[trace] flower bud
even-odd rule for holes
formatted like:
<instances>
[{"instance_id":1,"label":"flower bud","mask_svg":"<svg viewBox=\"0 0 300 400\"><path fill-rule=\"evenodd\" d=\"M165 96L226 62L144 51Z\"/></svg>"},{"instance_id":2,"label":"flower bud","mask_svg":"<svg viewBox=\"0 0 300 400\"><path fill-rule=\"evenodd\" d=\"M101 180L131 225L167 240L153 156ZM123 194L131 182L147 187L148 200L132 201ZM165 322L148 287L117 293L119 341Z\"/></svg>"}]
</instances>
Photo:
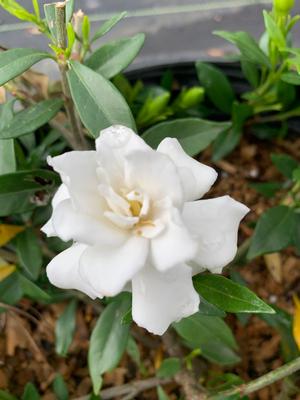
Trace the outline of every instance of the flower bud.
<instances>
[{"instance_id":1,"label":"flower bud","mask_svg":"<svg viewBox=\"0 0 300 400\"><path fill-rule=\"evenodd\" d=\"M294 7L295 1L296 0L274 0L274 7L276 12L283 14L288 14L293 7Z\"/></svg>"}]
</instances>

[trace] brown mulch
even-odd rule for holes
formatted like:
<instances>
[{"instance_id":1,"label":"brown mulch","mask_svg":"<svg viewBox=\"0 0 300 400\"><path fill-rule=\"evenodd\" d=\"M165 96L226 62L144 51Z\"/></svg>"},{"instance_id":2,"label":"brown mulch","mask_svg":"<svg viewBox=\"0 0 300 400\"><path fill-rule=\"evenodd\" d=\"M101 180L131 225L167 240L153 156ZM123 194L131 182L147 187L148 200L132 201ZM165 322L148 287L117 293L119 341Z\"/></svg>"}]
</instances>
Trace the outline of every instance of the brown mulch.
<instances>
[{"instance_id":1,"label":"brown mulch","mask_svg":"<svg viewBox=\"0 0 300 400\"><path fill-rule=\"evenodd\" d=\"M67 358L58 357L55 353L54 334L55 321L64 308L64 304L45 306L33 304L28 300L23 300L19 306L35 319L31 319L11 311L0 314L0 389L7 389L16 395L21 395L27 382L31 381L39 388L44 400L55 400L51 387L54 376L58 371L62 374L68 385L71 399L88 394L91 390L91 382L89 377L86 358L90 334L98 315L91 304L78 307L76 333ZM287 153L297 158L300 153L300 140L277 142L260 142L243 139L241 146L229 157L213 166L218 169L220 178L209 194L210 197L228 194L250 207L251 211L241 226L240 237L241 242L251 236L253 230L250 226L265 209L278 203L284 193L278 193L275 199L268 200L249 187L249 182L281 181L283 178L270 161L271 152ZM280 353L280 337L278 332L256 317L252 317L246 325L242 325L235 316L231 315L227 319L233 329L240 348L241 363L232 368L208 367L217 372L228 371L236 373L246 381L253 379L279 366L283 363ZM259 296L291 313L293 309L292 295L300 291L300 261L292 249L287 249L277 260L275 271L267 267L266 260L262 257L253 261L239 270L249 285ZM135 333L145 369L149 377L154 375L164 356L164 350L161 344L153 343L152 337L143 330L135 327ZM144 377L130 358L125 354L118 368L104 376L104 386L115 386ZM277 383L256 393L250 398L262 400L275 399L281 390L281 384ZM171 383L166 389L171 398L175 399L179 389ZM156 399L156 391L151 390L138 397L138 399ZM201 161L209 164L210 152L206 150L201 157Z\"/></svg>"}]
</instances>

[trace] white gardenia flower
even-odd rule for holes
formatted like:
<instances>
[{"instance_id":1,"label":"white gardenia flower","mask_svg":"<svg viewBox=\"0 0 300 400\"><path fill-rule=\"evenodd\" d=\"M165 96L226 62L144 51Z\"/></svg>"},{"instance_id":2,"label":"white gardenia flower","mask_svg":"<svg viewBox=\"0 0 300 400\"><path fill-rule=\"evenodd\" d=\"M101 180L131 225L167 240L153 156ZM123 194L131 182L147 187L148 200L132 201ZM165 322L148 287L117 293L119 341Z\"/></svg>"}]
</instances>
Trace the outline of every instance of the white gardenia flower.
<instances>
[{"instance_id":1,"label":"white gardenia flower","mask_svg":"<svg viewBox=\"0 0 300 400\"><path fill-rule=\"evenodd\" d=\"M125 290L131 290L133 300L132 313L134 321L140 326L156 334L163 334L171 323L196 313L199 307L199 297L193 287L192 276L206 269L217 274L234 258L237 248L237 234L240 221L248 211L247 207L227 196L206 200L199 200L210 188L217 178L215 170L198 162L186 154L176 139L164 138L156 152L131 130L123 126L113 126L102 131L96 142L96 151L73 151L48 159L48 163L59 173L63 182L53 199L53 214L42 230L49 236L57 236L65 241L73 240L74 244L54 258L47 267L48 278L55 286L65 289L78 289L92 298L115 295Z\"/></svg>"}]
</instances>

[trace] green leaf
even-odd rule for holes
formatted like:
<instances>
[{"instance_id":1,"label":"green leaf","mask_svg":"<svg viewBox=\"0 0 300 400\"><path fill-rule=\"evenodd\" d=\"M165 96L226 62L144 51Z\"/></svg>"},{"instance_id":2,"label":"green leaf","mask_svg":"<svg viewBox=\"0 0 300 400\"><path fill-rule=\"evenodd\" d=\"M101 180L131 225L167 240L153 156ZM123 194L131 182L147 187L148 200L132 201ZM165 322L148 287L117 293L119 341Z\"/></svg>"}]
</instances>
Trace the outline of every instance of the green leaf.
<instances>
[{"instance_id":1,"label":"green leaf","mask_svg":"<svg viewBox=\"0 0 300 400\"><path fill-rule=\"evenodd\" d=\"M179 358L173 357L169 357L171 358L164 359L161 365L157 371L156 374L159 378L166 378L173 377L176 373L180 371L181 367L181 362Z\"/></svg>"},{"instance_id":2,"label":"green leaf","mask_svg":"<svg viewBox=\"0 0 300 400\"><path fill-rule=\"evenodd\" d=\"M205 298L200 296L200 300L199 313L202 314L209 316L217 316L223 318L227 315L226 314L225 312L214 305L208 302Z\"/></svg>"},{"instance_id":3,"label":"green leaf","mask_svg":"<svg viewBox=\"0 0 300 400\"><path fill-rule=\"evenodd\" d=\"M265 25L269 38L270 39L274 42L279 49L285 48L286 44L286 41L284 35L271 14L265 10L263 10L264 21Z\"/></svg>"},{"instance_id":4,"label":"green leaf","mask_svg":"<svg viewBox=\"0 0 300 400\"><path fill-rule=\"evenodd\" d=\"M25 109L17 113L0 131L0 139L16 138L34 131L45 124L53 118L59 111L63 104L63 100L59 99L49 99L36 104Z\"/></svg>"},{"instance_id":5,"label":"green leaf","mask_svg":"<svg viewBox=\"0 0 300 400\"><path fill-rule=\"evenodd\" d=\"M47 24L50 32L53 39L54 43L57 43L57 29L55 21L55 3L50 3L48 4L44 4L44 11Z\"/></svg>"},{"instance_id":6,"label":"green leaf","mask_svg":"<svg viewBox=\"0 0 300 400\"><path fill-rule=\"evenodd\" d=\"M232 87L227 77L221 70L216 67L206 63L198 61L196 64L196 68L199 80L205 89L205 91L210 100L218 109L227 114L231 114L232 105L235 99L235 95Z\"/></svg>"},{"instance_id":7,"label":"green leaf","mask_svg":"<svg viewBox=\"0 0 300 400\"><path fill-rule=\"evenodd\" d=\"M32 279L36 280L38 278L42 264L42 254L40 244L36 234L33 228L28 228L17 235L14 241L16 245L16 249L19 260L22 266Z\"/></svg>"},{"instance_id":8,"label":"green leaf","mask_svg":"<svg viewBox=\"0 0 300 400\"><path fill-rule=\"evenodd\" d=\"M16 170L16 161L14 144L14 140L0 140L0 175L1 175L13 172ZM15 100L13 99L0 106L0 132L4 126L8 124L13 117L13 107Z\"/></svg>"},{"instance_id":9,"label":"green leaf","mask_svg":"<svg viewBox=\"0 0 300 400\"><path fill-rule=\"evenodd\" d=\"M38 23L38 18L33 14L27 11L27 10L14 0L0 0L0 6L8 12L13 15L17 18L21 20L24 20L29 22Z\"/></svg>"},{"instance_id":10,"label":"green leaf","mask_svg":"<svg viewBox=\"0 0 300 400\"><path fill-rule=\"evenodd\" d=\"M53 382L52 387L53 385L53 390L57 398L57 400L69 400L69 395L67 386L61 374L57 374Z\"/></svg>"},{"instance_id":11,"label":"green leaf","mask_svg":"<svg viewBox=\"0 0 300 400\"><path fill-rule=\"evenodd\" d=\"M137 344L133 337L130 335L129 334L126 350L128 354L131 358L136 364L139 368L141 365L141 357L138 345Z\"/></svg>"},{"instance_id":12,"label":"green leaf","mask_svg":"<svg viewBox=\"0 0 300 400\"><path fill-rule=\"evenodd\" d=\"M30 171L22 171L10 174L0 175L0 216L5 216L17 213L22 213L30 210L38 206L44 205L48 203L49 197L48 193L51 193L60 182L59 176L51 171L43 170L32 170Z\"/></svg>"},{"instance_id":13,"label":"green leaf","mask_svg":"<svg viewBox=\"0 0 300 400\"><path fill-rule=\"evenodd\" d=\"M294 230L295 219L293 209L283 205L268 209L265 213L263 213L259 219L252 237L250 246L247 257L251 259L260 255L279 251L291 244Z\"/></svg>"},{"instance_id":14,"label":"green leaf","mask_svg":"<svg viewBox=\"0 0 300 400\"><path fill-rule=\"evenodd\" d=\"M230 153L238 144L242 135L243 131L243 127L245 122L253 113L252 107L247 104L243 103L234 102L232 109L232 126L228 129L222 132L214 143L213 146L213 161L217 161L221 159Z\"/></svg>"},{"instance_id":15,"label":"green leaf","mask_svg":"<svg viewBox=\"0 0 300 400\"><path fill-rule=\"evenodd\" d=\"M294 72L286 72L288 73L283 73L280 78L281 78L281 80L290 84L295 85L300 85L300 75L298 73Z\"/></svg>"},{"instance_id":16,"label":"green leaf","mask_svg":"<svg viewBox=\"0 0 300 400\"><path fill-rule=\"evenodd\" d=\"M21 274L19 272L19 280L23 293L23 295L28 297L34 300L39 301L46 302L50 300L50 296L43 290L38 286L30 280Z\"/></svg>"},{"instance_id":17,"label":"green leaf","mask_svg":"<svg viewBox=\"0 0 300 400\"><path fill-rule=\"evenodd\" d=\"M6 391L2 390L0 390L0 399L3 400L18 400L17 397L16 397L12 395Z\"/></svg>"},{"instance_id":18,"label":"green leaf","mask_svg":"<svg viewBox=\"0 0 300 400\"><path fill-rule=\"evenodd\" d=\"M238 31L239 32L216 31L213 33L236 45L239 49L243 58L255 64L259 64L269 68L271 67L270 62L266 54L262 51L257 43L253 37L246 32Z\"/></svg>"},{"instance_id":19,"label":"green leaf","mask_svg":"<svg viewBox=\"0 0 300 400\"><path fill-rule=\"evenodd\" d=\"M93 389L95 394L99 394L102 382L101 375L105 372L115 368L119 362L126 348L130 326L128 325L122 325L121 320L122 315L130 308L131 299L128 293L123 293L116 298L104 309L93 330L90 341L90 345L88 355L88 361L90 374L93 384Z\"/></svg>"},{"instance_id":20,"label":"green leaf","mask_svg":"<svg viewBox=\"0 0 300 400\"><path fill-rule=\"evenodd\" d=\"M122 19L126 16L127 12L126 11L115 15L108 20L103 23L100 27L95 33L92 39L92 42L96 40L104 35L108 32Z\"/></svg>"},{"instance_id":21,"label":"green leaf","mask_svg":"<svg viewBox=\"0 0 300 400\"><path fill-rule=\"evenodd\" d=\"M35 385L34 385L30 382L26 384L23 395L22 396L22 400L40 400L40 396L37 389L36 389ZM1 400L1 396L0 394L0 398Z\"/></svg>"},{"instance_id":22,"label":"green leaf","mask_svg":"<svg viewBox=\"0 0 300 400\"><path fill-rule=\"evenodd\" d=\"M77 62L71 61L70 64L71 69L68 72L68 79L72 96L79 114L83 123L95 139L101 130L115 124L123 125L135 130L135 123L128 105L122 96L115 87L115 86L99 74L93 71L89 68Z\"/></svg>"},{"instance_id":23,"label":"green leaf","mask_svg":"<svg viewBox=\"0 0 300 400\"><path fill-rule=\"evenodd\" d=\"M263 183L250 183L249 186L254 189L265 197L268 198L270 198L274 197L278 190L279 191L282 187L282 183L276 182L265 182Z\"/></svg>"},{"instance_id":24,"label":"green leaf","mask_svg":"<svg viewBox=\"0 0 300 400\"><path fill-rule=\"evenodd\" d=\"M88 46L89 45L90 29L90 21L88 16L86 15L84 15L82 25L82 37L84 45Z\"/></svg>"},{"instance_id":25,"label":"green leaf","mask_svg":"<svg viewBox=\"0 0 300 400\"><path fill-rule=\"evenodd\" d=\"M258 87L260 78L260 73L258 68L257 65L244 59L245 58L241 58L241 68L244 75L253 88L254 88Z\"/></svg>"},{"instance_id":26,"label":"green leaf","mask_svg":"<svg viewBox=\"0 0 300 400\"><path fill-rule=\"evenodd\" d=\"M157 388L157 392L158 400L169 400L169 398L161 386L158 386Z\"/></svg>"},{"instance_id":27,"label":"green leaf","mask_svg":"<svg viewBox=\"0 0 300 400\"><path fill-rule=\"evenodd\" d=\"M163 92L159 94L154 96L150 95L146 100L139 112L136 118L136 122L138 127L142 128L153 124L159 121L166 119L169 114L170 114L170 110L168 109L168 105L171 95L169 92L161 91Z\"/></svg>"},{"instance_id":28,"label":"green leaf","mask_svg":"<svg viewBox=\"0 0 300 400\"><path fill-rule=\"evenodd\" d=\"M75 4L75 0L67 0L66 3L66 23L70 22L72 18L74 12Z\"/></svg>"},{"instance_id":29,"label":"green leaf","mask_svg":"<svg viewBox=\"0 0 300 400\"><path fill-rule=\"evenodd\" d=\"M178 96L174 101L172 105L172 108L176 111L177 109L182 110L187 110L187 109L196 107L204 98L205 91L204 88L197 86L189 88L187 88L182 90Z\"/></svg>"},{"instance_id":30,"label":"green leaf","mask_svg":"<svg viewBox=\"0 0 300 400\"><path fill-rule=\"evenodd\" d=\"M251 291L245 287L226 278L220 275L198 274L200 275L195 276L193 280L196 291L209 302L224 311L236 313L274 313L273 309L260 299Z\"/></svg>"},{"instance_id":31,"label":"green leaf","mask_svg":"<svg viewBox=\"0 0 300 400\"><path fill-rule=\"evenodd\" d=\"M10 275L0 283L0 301L6 304L10 304L12 305L17 303L21 298L23 294L23 293L20 282L18 273L16 272Z\"/></svg>"},{"instance_id":32,"label":"green leaf","mask_svg":"<svg viewBox=\"0 0 300 400\"><path fill-rule=\"evenodd\" d=\"M73 340L76 324L76 314L77 304L76 300L72 300L66 307L64 311L59 318L56 323L55 329L56 345L56 353L64 357L67 355L70 346Z\"/></svg>"},{"instance_id":33,"label":"green leaf","mask_svg":"<svg viewBox=\"0 0 300 400\"><path fill-rule=\"evenodd\" d=\"M202 355L211 361L226 365L235 363L239 361L239 357L234 352L237 348L237 344L233 335L228 325L219 317L207 316L197 313L176 323L173 325L176 331L185 341L187 345L193 349L200 348Z\"/></svg>"},{"instance_id":34,"label":"green leaf","mask_svg":"<svg viewBox=\"0 0 300 400\"><path fill-rule=\"evenodd\" d=\"M105 78L109 79L113 77L125 69L135 58L141 49L144 43L145 37L144 33L140 33L134 36L125 38L107 43L94 52L86 61L86 65L90 68L97 72L101 73Z\"/></svg>"},{"instance_id":35,"label":"green leaf","mask_svg":"<svg viewBox=\"0 0 300 400\"><path fill-rule=\"evenodd\" d=\"M172 137L178 139L183 148L190 156L194 156L209 146L211 142L217 138L220 134L230 126L230 123L216 122L195 118L183 118L158 124L145 131L142 137L152 148L156 149L160 142L167 137Z\"/></svg>"},{"instance_id":36,"label":"green leaf","mask_svg":"<svg viewBox=\"0 0 300 400\"><path fill-rule=\"evenodd\" d=\"M277 154L273 153L272 155L271 153L271 159L273 163L276 167L282 174L288 178L292 179L293 177L293 171L299 167L299 163L294 159L290 156L285 154Z\"/></svg>"},{"instance_id":37,"label":"green leaf","mask_svg":"<svg viewBox=\"0 0 300 400\"><path fill-rule=\"evenodd\" d=\"M35 14L38 20L39 18L40 20L40 11L39 4L38 0L32 0L32 4L35 12Z\"/></svg>"},{"instance_id":38,"label":"green leaf","mask_svg":"<svg viewBox=\"0 0 300 400\"><path fill-rule=\"evenodd\" d=\"M7 82L21 74L27 70L33 65L42 60L51 57L49 53L43 52L39 50L32 49L26 48L18 48L9 50L0 53L0 86L4 85Z\"/></svg>"}]
</instances>

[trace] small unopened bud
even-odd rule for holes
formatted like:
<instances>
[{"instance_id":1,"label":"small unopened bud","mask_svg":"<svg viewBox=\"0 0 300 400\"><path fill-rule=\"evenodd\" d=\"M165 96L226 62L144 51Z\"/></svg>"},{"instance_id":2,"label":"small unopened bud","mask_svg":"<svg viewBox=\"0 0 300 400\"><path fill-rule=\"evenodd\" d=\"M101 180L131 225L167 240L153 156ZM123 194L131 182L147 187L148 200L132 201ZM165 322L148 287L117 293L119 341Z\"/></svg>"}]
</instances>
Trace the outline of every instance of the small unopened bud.
<instances>
[{"instance_id":1,"label":"small unopened bud","mask_svg":"<svg viewBox=\"0 0 300 400\"><path fill-rule=\"evenodd\" d=\"M295 4L295 0L274 0L274 7L276 12L283 14L288 14Z\"/></svg>"}]
</instances>

